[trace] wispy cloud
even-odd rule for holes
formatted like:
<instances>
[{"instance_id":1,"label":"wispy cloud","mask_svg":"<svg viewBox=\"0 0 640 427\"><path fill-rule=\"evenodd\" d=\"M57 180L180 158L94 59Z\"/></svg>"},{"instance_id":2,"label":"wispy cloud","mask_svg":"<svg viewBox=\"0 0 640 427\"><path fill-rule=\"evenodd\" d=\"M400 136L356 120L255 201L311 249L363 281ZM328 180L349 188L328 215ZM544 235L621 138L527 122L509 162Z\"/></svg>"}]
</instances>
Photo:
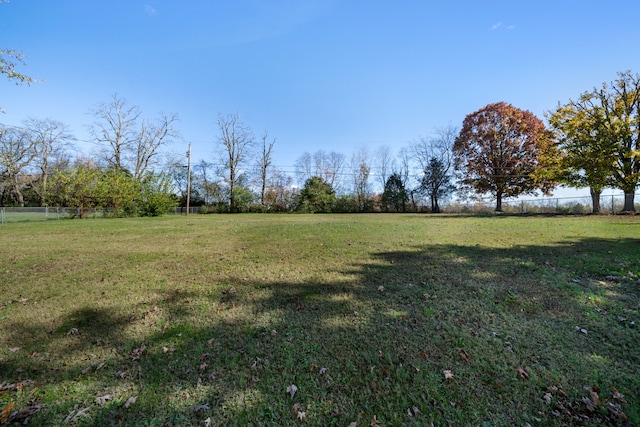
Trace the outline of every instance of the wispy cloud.
<instances>
[{"instance_id":1,"label":"wispy cloud","mask_svg":"<svg viewBox=\"0 0 640 427\"><path fill-rule=\"evenodd\" d=\"M150 16L154 16L157 15L157 11L153 6L149 4L145 4L144 7L145 13Z\"/></svg>"},{"instance_id":2,"label":"wispy cloud","mask_svg":"<svg viewBox=\"0 0 640 427\"><path fill-rule=\"evenodd\" d=\"M511 31L515 29L516 27L515 25L511 24L507 26L504 26L502 21L501 21L494 24L490 27L491 31L495 31L499 29L501 29L505 31Z\"/></svg>"}]
</instances>

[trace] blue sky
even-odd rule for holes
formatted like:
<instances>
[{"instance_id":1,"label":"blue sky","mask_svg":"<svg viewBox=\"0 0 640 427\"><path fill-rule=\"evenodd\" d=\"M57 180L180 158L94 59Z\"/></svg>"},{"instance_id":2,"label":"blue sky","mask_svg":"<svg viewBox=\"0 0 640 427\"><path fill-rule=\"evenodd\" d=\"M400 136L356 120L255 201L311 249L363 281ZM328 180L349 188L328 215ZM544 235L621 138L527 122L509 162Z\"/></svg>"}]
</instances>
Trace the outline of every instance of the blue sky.
<instances>
[{"instance_id":1,"label":"blue sky","mask_svg":"<svg viewBox=\"0 0 640 427\"><path fill-rule=\"evenodd\" d=\"M460 126L465 116L491 102L505 101L539 115L583 92L615 78L618 71L640 72L640 25L640 3L636 0L611 1L573 0L502 1L354 0L171 0L14 0L0 4L0 47L24 51L28 65L22 71L42 81L27 87L0 79L0 104L6 112L0 115L0 123L16 125L28 117L56 119L66 123L79 140L88 139L87 127L93 121L90 110L116 93L141 109L146 117L156 117L160 112L177 113L181 119L176 127L184 139L172 149L184 152L191 141L194 159L214 160L216 134L217 113L236 113L259 136L266 128L276 141L275 164L288 171L303 152L337 151L349 156L357 147L366 146L373 150L383 144L397 149L446 125Z\"/></svg>"}]
</instances>

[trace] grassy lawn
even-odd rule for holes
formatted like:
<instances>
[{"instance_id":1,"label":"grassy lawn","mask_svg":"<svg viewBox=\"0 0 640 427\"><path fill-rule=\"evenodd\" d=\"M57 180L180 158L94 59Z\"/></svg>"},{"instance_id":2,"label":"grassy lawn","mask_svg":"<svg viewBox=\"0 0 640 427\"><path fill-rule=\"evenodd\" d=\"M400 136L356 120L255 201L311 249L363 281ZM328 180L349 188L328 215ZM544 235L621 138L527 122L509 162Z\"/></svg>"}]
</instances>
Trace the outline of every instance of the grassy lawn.
<instances>
[{"instance_id":1,"label":"grassy lawn","mask_svg":"<svg viewBox=\"0 0 640 427\"><path fill-rule=\"evenodd\" d=\"M220 425L399 426L459 426L640 425L640 217L554 217L381 215L223 215L111 220L77 220L6 224L0 227L0 411L0 423L29 421L29 425L136 426Z\"/></svg>"}]
</instances>

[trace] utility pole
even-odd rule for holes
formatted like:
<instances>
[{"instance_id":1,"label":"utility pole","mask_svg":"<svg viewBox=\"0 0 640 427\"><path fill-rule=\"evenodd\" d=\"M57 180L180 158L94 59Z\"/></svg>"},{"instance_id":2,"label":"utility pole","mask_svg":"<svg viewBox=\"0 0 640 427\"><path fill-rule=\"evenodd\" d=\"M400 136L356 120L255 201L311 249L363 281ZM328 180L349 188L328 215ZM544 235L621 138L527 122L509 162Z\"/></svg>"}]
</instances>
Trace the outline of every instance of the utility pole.
<instances>
[{"instance_id":1,"label":"utility pole","mask_svg":"<svg viewBox=\"0 0 640 427\"><path fill-rule=\"evenodd\" d=\"M188 160L187 171L187 187L186 208L186 216L190 215L189 214L190 196L190 190L191 168L191 143L189 143L187 155Z\"/></svg>"}]
</instances>

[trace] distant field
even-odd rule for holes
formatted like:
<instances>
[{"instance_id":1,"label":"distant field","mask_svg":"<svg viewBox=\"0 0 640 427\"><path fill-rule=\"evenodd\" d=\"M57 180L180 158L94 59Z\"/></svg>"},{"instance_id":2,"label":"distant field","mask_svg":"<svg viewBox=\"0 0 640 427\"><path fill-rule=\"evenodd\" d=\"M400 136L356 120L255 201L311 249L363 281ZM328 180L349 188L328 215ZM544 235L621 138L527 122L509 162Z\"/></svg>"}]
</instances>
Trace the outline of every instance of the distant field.
<instances>
[{"instance_id":1,"label":"distant field","mask_svg":"<svg viewBox=\"0 0 640 427\"><path fill-rule=\"evenodd\" d=\"M134 426L230 425L389 426L465 426L640 425L640 216L555 217L398 215L194 215L187 217L51 221L11 223L0 226L0 425L29 419L29 425Z\"/></svg>"}]
</instances>

